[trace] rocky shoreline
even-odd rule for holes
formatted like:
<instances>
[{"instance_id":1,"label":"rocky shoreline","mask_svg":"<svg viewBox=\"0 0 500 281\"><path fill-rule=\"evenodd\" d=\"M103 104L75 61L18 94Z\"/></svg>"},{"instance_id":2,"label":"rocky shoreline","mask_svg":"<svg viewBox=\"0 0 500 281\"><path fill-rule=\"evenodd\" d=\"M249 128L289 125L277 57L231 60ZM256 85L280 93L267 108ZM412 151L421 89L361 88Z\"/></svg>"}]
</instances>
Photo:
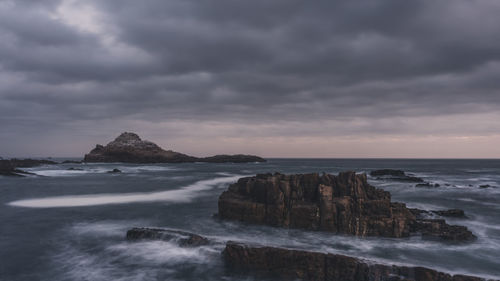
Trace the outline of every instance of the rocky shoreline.
<instances>
[{"instance_id":1,"label":"rocky shoreline","mask_svg":"<svg viewBox=\"0 0 500 281\"><path fill-rule=\"evenodd\" d=\"M423 267L415 267L380 264L372 261L342 255L289 249L283 248L249 245L228 241L223 252L224 261L228 267L241 273L247 273L251 275L274 277L279 280L298 280L361 281L407 281L411 280L418 281L480 281L485 279L472 276L450 274Z\"/></svg>"},{"instance_id":2,"label":"rocky shoreline","mask_svg":"<svg viewBox=\"0 0 500 281\"><path fill-rule=\"evenodd\" d=\"M146 140L142 140L136 133L124 132L114 140L105 146L97 144L96 147L84 156L84 162L109 162L140 163L191 163L196 162L219 163L237 163L260 162L267 161L259 156L238 154L236 155L218 155L200 158L169 150L165 150L154 143Z\"/></svg>"},{"instance_id":3,"label":"rocky shoreline","mask_svg":"<svg viewBox=\"0 0 500 281\"><path fill-rule=\"evenodd\" d=\"M431 219L415 215L420 210L407 208L405 204L391 201L391 196L389 192L374 187L368 184L366 175L353 172L343 172L336 176L328 174L308 174L286 175L278 173L272 174L260 174L254 177L241 178L220 195L218 203L218 217L223 219L288 228L298 228L358 236L375 236L400 238L420 233L424 238L438 239L453 242L465 242L477 239L466 227L447 224L444 219Z\"/></svg>"},{"instance_id":4,"label":"rocky shoreline","mask_svg":"<svg viewBox=\"0 0 500 281\"><path fill-rule=\"evenodd\" d=\"M32 175L34 174L18 169L19 168L29 168L38 166L43 165L49 165L58 164L57 162L46 160L24 159L18 159L14 158L9 160L0 160L0 175L4 176L23 177L26 175Z\"/></svg>"},{"instance_id":5,"label":"rocky shoreline","mask_svg":"<svg viewBox=\"0 0 500 281\"><path fill-rule=\"evenodd\" d=\"M302 280L361 281L482 281L486 280L478 277L463 275L453 275L437 271L426 267L391 265L378 263L374 261L336 254L248 244L237 242L227 241L221 254L228 274L242 276L252 276L258 278L272 278L278 280ZM178 230L155 228L131 228L126 235L126 239L132 242L145 239L152 240L162 240L175 243L182 247L199 247L219 243L197 234Z\"/></svg>"}]
</instances>

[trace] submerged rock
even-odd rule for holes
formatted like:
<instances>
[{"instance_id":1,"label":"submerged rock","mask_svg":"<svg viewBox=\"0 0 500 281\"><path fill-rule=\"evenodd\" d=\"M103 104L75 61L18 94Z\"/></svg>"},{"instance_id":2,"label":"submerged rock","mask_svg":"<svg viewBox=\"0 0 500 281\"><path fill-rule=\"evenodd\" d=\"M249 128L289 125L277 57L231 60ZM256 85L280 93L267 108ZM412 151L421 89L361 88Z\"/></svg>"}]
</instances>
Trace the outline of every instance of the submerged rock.
<instances>
[{"instance_id":1,"label":"submerged rock","mask_svg":"<svg viewBox=\"0 0 500 281\"><path fill-rule=\"evenodd\" d=\"M437 184L433 184L431 183L427 182L425 183L421 183L414 185L417 187L440 187L440 185L436 183Z\"/></svg>"},{"instance_id":2,"label":"submerged rock","mask_svg":"<svg viewBox=\"0 0 500 281\"><path fill-rule=\"evenodd\" d=\"M84 169L71 167L66 170L75 171L84 171L82 170Z\"/></svg>"},{"instance_id":3,"label":"submerged rock","mask_svg":"<svg viewBox=\"0 0 500 281\"><path fill-rule=\"evenodd\" d=\"M370 176L375 177L377 177L377 179L392 180L398 181L413 182L424 182L424 180L418 177L407 175L404 171L400 170L386 169L383 169L379 170L375 170L371 172L370 171Z\"/></svg>"},{"instance_id":4,"label":"submerged rock","mask_svg":"<svg viewBox=\"0 0 500 281\"><path fill-rule=\"evenodd\" d=\"M169 229L151 228L133 228L128 230L126 236L127 240L139 240L143 239L154 240L160 240L177 242L181 246L186 246L193 247L205 245L209 244L209 240L202 236L192 233L176 230Z\"/></svg>"},{"instance_id":5,"label":"submerged rock","mask_svg":"<svg viewBox=\"0 0 500 281\"><path fill-rule=\"evenodd\" d=\"M218 203L218 218L282 227L298 228L361 236L407 237L413 232L432 233L441 238L447 240L457 241L461 238L467 239L475 237L471 234L465 236L462 227L455 228L444 223L429 229L427 222L420 223L412 212L403 203L391 202L391 197L389 192L374 187L367 183L367 179L365 174L356 175L355 172L342 172L337 176L326 174L320 175L316 173L310 174L284 175L279 173L273 174L261 174L254 177L241 178L220 195ZM457 235L453 236L456 230Z\"/></svg>"},{"instance_id":6,"label":"submerged rock","mask_svg":"<svg viewBox=\"0 0 500 281\"><path fill-rule=\"evenodd\" d=\"M121 173L122 171L116 168L112 169L114 170L108 171L106 172L108 173Z\"/></svg>"},{"instance_id":7,"label":"submerged rock","mask_svg":"<svg viewBox=\"0 0 500 281\"><path fill-rule=\"evenodd\" d=\"M297 280L362 281L446 281L479 281L484 279L472 276L458 275L452 275L423 267L414 267L378 264L374 262L337 254L330 254L281 248L247 245L234 242L227 242L223 255L227 267L242 273L246 273L276 277L282 280Z\"/></svg>"},{"instance_id":8,"label":"submerged rock","mask_svg":"<svg viewBox=\"0 0 500 281\"><path fill-rule=\"evenodd\" d=\"M245 155L221 155L204 158L198 158L170 150L165 150L154 143L141 139L136 133L124 132L113 141L104 146L98 144L90 153L86 154L84 158L84 162L115 162L138 163L172 163L195 162L212 162L216 163L229 162L264 162L265 160L257 156Z\"/></svg>"}]
</instances>

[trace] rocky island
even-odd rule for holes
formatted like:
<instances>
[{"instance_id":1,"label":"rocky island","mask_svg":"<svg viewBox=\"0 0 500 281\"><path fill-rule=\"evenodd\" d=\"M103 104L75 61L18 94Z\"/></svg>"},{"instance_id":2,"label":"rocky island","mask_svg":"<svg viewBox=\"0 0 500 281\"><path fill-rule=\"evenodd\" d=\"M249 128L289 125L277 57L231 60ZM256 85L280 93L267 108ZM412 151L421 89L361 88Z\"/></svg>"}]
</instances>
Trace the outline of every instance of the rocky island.
<instances>
[{"instance_id":1,"label":"rocky island","mask_svg":"<svg viewBox=\"0 0 500 281\"><path fill-rule=\"evenodd\" d=\"M353 172L342 172L337 176L326 174L321 175L316 173L308 174L286 175L278 173L272 174L260 174L254 177L247 177L239 179L237 183L230 185L227 191L223 192L219 198L218 205L218 216L222 219L235 220L244 222L274 226L324 231L359 236L406 237L413 233L420 233L423 237L456 242L469 241L476 238L465 226L448 225L443 219L431 219L415 216L416 210L407 208L403 203L391 202L391 196L389 192L374 187L367 183L366 175Z\"/></svg>"},{"instance_id":2,"label":"rocky island","mask_svg":"<svg viewBox=\"0 0 500 281\"><path fill-rule=\"evenodd\" d=\"M124 132L114 140L105 146L99 144L84 157L84 162L107 162L144 163L174 163L197 162L220 163L232 162L235 163L258 162L265 162L266 160L260 157L251 155L217 155L210 157L200 158L184 154L170 150L165 150L154 143L146 140L142 140L136 133Z\"/></svg>"}]
</instances>

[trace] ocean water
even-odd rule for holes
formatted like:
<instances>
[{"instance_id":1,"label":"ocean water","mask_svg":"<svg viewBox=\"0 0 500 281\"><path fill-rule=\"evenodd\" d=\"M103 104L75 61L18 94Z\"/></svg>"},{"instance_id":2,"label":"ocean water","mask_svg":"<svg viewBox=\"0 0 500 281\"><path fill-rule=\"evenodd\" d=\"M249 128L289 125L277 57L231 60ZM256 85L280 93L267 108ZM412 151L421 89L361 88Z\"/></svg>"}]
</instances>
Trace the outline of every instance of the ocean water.
<instances>
[{"instance_id":1,"label":"ocean water","mask_svg":"<svg viewBox=\"0 0 500 281\"><path fill-rule=\"evenodd\" d=\"M469 274L489 278L500 278L500 160L417 160L339 159L271 159L266 163L230 164L210 164L206 163L134 165L120 163L98 164L65 164L25 169L41 176L22 178L0 177L0 280L236 280L254 280L247 276L238 276L226 270L220 255L226 241L230 240L350 255L386 263L424 266L451 273ZM468 219L446 219L449 223L467 226L478 238L475 242L457 245L425 240L417 236L402 239L390 238L359 238L328 233L283 229L216 220L213 216L217 211L217 199L221 192L240 177L269 172L296 173L321 172L334 173L349 170L362 173L381 168L401 169L434 183L440 183L440 188L417 188L411 183L391 182L369 178L370 184L391 192L393 201L405 202L408 206L431 210L458 208L465 210ZM208 237L217 242L212 245L196 248L183 248L173 243L162 241L129 242L125 240L126 231L133 227L163 227L189 231ZM121 174L105 173L115 168L122 170ZM70 167L83 169L70 171ZM491 188L478 188L489 184Z\"/></svg>"}]
</instances>

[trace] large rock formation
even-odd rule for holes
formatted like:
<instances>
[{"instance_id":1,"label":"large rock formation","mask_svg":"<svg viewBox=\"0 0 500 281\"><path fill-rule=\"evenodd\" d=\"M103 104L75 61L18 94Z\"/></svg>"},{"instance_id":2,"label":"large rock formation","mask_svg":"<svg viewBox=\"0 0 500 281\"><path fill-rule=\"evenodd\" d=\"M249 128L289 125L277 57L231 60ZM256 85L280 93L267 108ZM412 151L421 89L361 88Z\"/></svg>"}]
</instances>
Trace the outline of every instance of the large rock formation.
<instances>
[{"instance_id":1,"label":"large rock formation","mask_svg":"<svg viewBox=\"0 0 500 281\"><path fill-rule=\"evenodd\" d=\"M194 162L212 162L216 163L227 162L265 162L265 160L257 156L245 155L217 155L212 157L198 158L170 150L165 150L150 141L142 140L137 134L126 132L120 135L113 141L104 146L98 144L90 153L86 154L84 158L84 162L115 162L138 163L171 163Z\"/></svg>"},{"instance_id":2,"label":"large rock formation","mask_svg":"<svg viewBox=\"0 0 500 281\"><path fill-rule=\"evenodd\" d=\"M337 233L361 236L406 237L413 232L425 233L427 237L438 237L445 240L454 241L472 240L476 237L464 227L451 226L440 220L417 219L413 213L402 203L391 202L390 193L369 185L365 174L356 175L355 172L344 172L336 176L328 174L320 175L316 173L309 174L287 175L278 173L272 174L261 174L254 177L241 178L219 197L218 208L220 218L274 226L326 231Z\"/></svg>"},{"instance_id":3,"label":"large rock formation","mask_svg":"<svg viewBox=\"0 0 500 281\"><path fill-rule=\"evenodd\" d=\"M479 281L484 279L476 277L461 275L451 275L423 267L413 267L378 264L368 261L342 255L313 252L271 247L253 246L232 242L228 242L223 253L224 260L227 266L241 273L245 271L254 274L276 277L281 280L312 280L345 281L439 281Z\"/></svg>"}]
</instances>

